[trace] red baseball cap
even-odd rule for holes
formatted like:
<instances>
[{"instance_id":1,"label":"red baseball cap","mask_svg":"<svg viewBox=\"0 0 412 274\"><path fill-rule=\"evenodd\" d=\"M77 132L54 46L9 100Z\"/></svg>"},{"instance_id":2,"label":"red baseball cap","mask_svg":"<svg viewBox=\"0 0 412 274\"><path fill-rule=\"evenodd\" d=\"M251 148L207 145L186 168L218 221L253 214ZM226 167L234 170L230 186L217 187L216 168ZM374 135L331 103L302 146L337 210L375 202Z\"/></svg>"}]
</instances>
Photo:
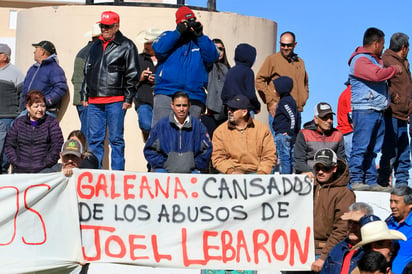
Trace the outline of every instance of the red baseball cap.
<instances>
[{"instance_id":1,"label":"red baseball cap","mask_svg":"<svg viewBox=\"0 0 412 274\"><path fill-rule=\"evenodd\" d=\"M192 18L196 18L196 17L192 10L189 8L185 6L181 6L176 12L176 24L179 24L182 20L187 19L185 20Z\"/></svg>"},{"instance_id":2,"label":"red baseball cap","mask_svg":"<svg viewBox=\"0 0 412 274\"><path fill-rule=\"evenodd\" d=\"M104 11L101 15L101 21L97 22L105 25L111 25L116 23L119 24L119 15L116 13L112 11Z\"/></svg>"}]
</instances>

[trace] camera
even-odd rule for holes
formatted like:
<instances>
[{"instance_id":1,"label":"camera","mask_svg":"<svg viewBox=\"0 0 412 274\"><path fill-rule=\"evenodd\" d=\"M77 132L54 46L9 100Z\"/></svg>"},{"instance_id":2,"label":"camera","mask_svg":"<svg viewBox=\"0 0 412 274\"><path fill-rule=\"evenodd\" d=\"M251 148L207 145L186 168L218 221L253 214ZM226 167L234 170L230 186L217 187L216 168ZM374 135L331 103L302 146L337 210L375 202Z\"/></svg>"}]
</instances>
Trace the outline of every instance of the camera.
<instances>
[{"instance_id":1,"label":"camera","mask_svg":"<svg viewBox=\"0 0 412 274\"><path fill-rule=\"evenodd\" d=\"M196 19L192 18L187 20L187 25L189 29L191 28L196 32L201 27L201 23L196 21Z\"/></svg>"}]
</instances>

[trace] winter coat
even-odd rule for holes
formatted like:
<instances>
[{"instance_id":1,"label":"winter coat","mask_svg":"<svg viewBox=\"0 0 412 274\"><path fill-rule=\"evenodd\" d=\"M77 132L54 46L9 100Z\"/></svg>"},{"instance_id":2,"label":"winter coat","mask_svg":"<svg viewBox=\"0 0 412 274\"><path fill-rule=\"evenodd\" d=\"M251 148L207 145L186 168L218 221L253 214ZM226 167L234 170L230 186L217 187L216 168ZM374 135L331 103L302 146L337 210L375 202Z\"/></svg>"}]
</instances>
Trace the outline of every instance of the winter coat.
<instances>
[{"instance_id":1,"label":"winter coat","mask_svg":"<svg viewBox=\"0 0 412 274\"><path fill-rule=\"evenodd\" d=\"M189 116L189 120L180 128L178 122L175 120L173 111L169 116L163 118L152 128L148 139L144 148L144 154L152 169L163 168L170 173L190 173L194 170L203 170L207 168L209 164L210 156L212 152L212 145L209 136L205 127L199 120L193 117Z\"/></svg>"},{"instance_id":2,"label":"winter coat","mask_svg":"<svg viewBox=\"0 0 412 274\"><path fill-rule=\"evenodd\" d=\"M330 148L336 153L338 158L341 159L346 160L343 136L342 133L335 128L333 128L328 132L324 133L320 131L314 121L314 120L306 123L303 128L298 134L295 145L294 152L295 167L296 173L300 173L312 171L313 172L314 155L319 149L326 148Z\"/></svg>"},{"instance_id":3,"label":"winter coat","mask_svg":"<svg viewBox=\"0 0 412 274\"><path fill-rule=\"evenodd\" d=\"M212 68L209 73L208 80L206 106L208 109L213 111L213 116L215 120L222 120L227 118L227 114L226 114L221 96L223 87L226 77L227 73L229 69L227 66L222 63L217 62L213 64Z\"/></svg>"},{"instance_id":4,"label":"winter coat","mask_svg":"<svg viewBox=\"0 0 412 274\"><path fill-rule=\"evenodd\" d=\"M176 91L183 91L188 94L190 99L199 101L205 105L206 99L206 94L204 89L207 85L208 77L207 67L218 59L219 54L214 42L204 35L190 39L184 39L177 30L174 31L167 31L162 34L154 41L152 45L159 63L156 72L154 95L160 94L169 96L173 95Z\"/></svg>"},{"instance_id":5,"label":"winter coat","mask_svg":"<svg viewBox=\"0 0 412 274\"><path fill-rule=\"evenodd\" d=\"M227 121L219 126L214 132L212 143L213 145L212 161L213 165L219 172L227 174L233 172L233 170L239 171L245 174L249 173L270 174L276 162L276 149L273 138L269 128L262 123L250 117L246 129L239 130Z\"/></svg>"},{"instance_id":6,"label":"winter coat","mask_svg":"<svg viewBox=\"0 0 412 274\"><path fill-rule=\"evenodd\" d=\"M46 114L45 116L38 121L39 122L36 126L32 126L28 115L17 118L12 125L6 137L5 151L8 161L13 167L13 173L36 173L41 171L42 169L51 167L56 164L59 158L59 154L64 141L63 138L62 132L57 120L53 117Z\"/></svg>"},{"instance_id":7,"label":"winter coat","mask_svg":"<svg viewBox=\"0 0 412 274\"><path fill-rule=\"evenodd\" d=\"M288 93L284 94L280 94L280 99L277 106L274 118L273 124L271 125L276 134L281 134L285 133L292 137L292 143L294 144L296 140L296 137L300 129L301 125L301 116L295 101L292 96Z\"/></svg>"},{"instance_id":8,"label":"winter coat","mask_svg":"<svg viewBox=\"0 0 412 274\"><path fill-rule=\"evenodd\" d=\"M224 104L225 104L234 97L239 94L241 94L249 98L252 108L249 110L253 110L256 112L260 112L260 103L257 98L255 89L254 84L254 73L251 68L255 62L256 56L256 49L248 44L241 44L236 47L235 53L235 61L236 65L229 70L226 76L221 96Z\"/></svg>"},{"instance_id":9,"label":"winter coat","mask_svg":"<svg viewBox=\"0 0 412 274\"><path fill-rule=\"evenodd\" d=\"M137 85L137 93L134 99L136 110L140 105L145 104L149 105L153 107L153 90L154 86L146 77L143 81L139 81ZM139 53L139 67L140 65L139 78L142 73L142 72L148 68L149 68L152 73L155 73L156 69L154 64L151 58L151 56L145 53L141 53L140 55Z\"/></svg>"},{"instance_id":10,"label":"winter coat","mask_svg":"<svg viewBox=\"0 0 412 274\"><path fill-rule=\"evenodd\" d=\"M119 31L117 31L113 40L112 39L103 51L103 42L100 38L96 40L90 50L88 60L86 61L85 74L86 81L82 88L81 97L81 101L87 101L91 97L101 97L124 96L124 102L131 104L137 91L136 86L140 77L139 73L140 69L139 66L137 49L134 43Z\"/></svg>"},{"instance_id":11,"label":"winter coat","mask_svg":"<svg viewBox=\"0 0 412 274\"><path fill-rule=\"evenodd\" d=\"M339 159L338 158L337 169L331 182L327 183L321 184L315 179L314 196L314 205L313 209L314 215L314 234L316 254L320 254L320 258L325 260L330 250L337 244L344 239L347 234L347 221L345 221L340 218L344 213L348 211L350 205L355 202L355 194L347 186L349 182L349 169L345 162Z\"/></svg>"},{"instance_id":12,"label":"winter coat","mask_svg":"<svg viewBox=\"0 0 412 274\"><path fill-rule=\"evenodd\" d=\"M68 90L65 74L63 70L57 62L57 56L53 54L46 59L41 62L41 64L37 63L33 64L29 69L24 80L23 88L21 98L21 106L24 110L26 104L25 99L25 95L31 90L40 90L44 95L46 100L46 105L47 109L59 108L62 99Z\"/></svg>"},{"instance_id":13,"label":"winter coat","mask_svg":"<svg viewBox=\"0 0 412 274\"><path fill-rule=\"evenodd\" d=\"M81 100L81 92L82 86L84 79L84 70L86 61L89 55L90 50L92 46L94 43L93 41L89 41L87 45L80 50L77 54L75 58L73 73L71 80L71 81L73 85L73 105L82 105Z\"/></svg>"},{"instance_id":14,"label":"winter coat","mask_svg":"<svg viewBox=\"0 0 412 274\"><path fill-rule=\"evenodd\" d=\"M20 112L20 97L22 89L24 77L21 71L17 67L10 63L0 69L0 118L14 118L18 116Z\"/></svg>"}]
</instances>

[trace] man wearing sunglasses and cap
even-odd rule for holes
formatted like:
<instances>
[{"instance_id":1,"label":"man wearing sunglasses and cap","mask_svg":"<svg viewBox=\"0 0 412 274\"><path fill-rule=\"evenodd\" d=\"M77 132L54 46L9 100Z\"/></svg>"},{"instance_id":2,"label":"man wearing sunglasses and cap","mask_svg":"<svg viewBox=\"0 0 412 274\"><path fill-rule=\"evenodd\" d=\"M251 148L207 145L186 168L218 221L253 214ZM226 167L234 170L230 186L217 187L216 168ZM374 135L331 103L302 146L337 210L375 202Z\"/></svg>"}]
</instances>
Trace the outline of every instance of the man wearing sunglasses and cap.
<instances>
[{"instance_id":1,"label":"man wearing sunglasses and cap","mask_svg":"<svg viewBox=\"0 0 412 274\"><path fill-rule=\"evenodd\" d=\"M119 15L112 11L106 11L101 14L101 19L98 23L100 24L101 34L91 48L85 67L85 81L82 88L81 94L81 98L83 106L88 107L88 131L87 136L90 150L95 154L99 161L99 167L101 167L104 154L104 140L106 136L106 128L108 129L110 146L111 146L111 166L112 170L124 170L125 164L124 152L125 148L124 135L124 119L126 110L130 108L134 97L137 91L136 86L139 81L139 66L137 49L134 43L123 35L119 30Z\"/></svg>"},{"instance_id":2,"label":"man wearing sunglasses and cap","mask_svg":"<svg viewBox=\"0 0 412 274\"><path fill-rule=\"evenodd\" d=\"M176 11L176 29L173 31L167 31L161 34L153 43L153 48L159 63L156 72L154 92L154 102L152 128L163 117L168 116L171 110L171 96L177 91L182 91L189 95L191 103L190 112L195 118L199 118L206 102L206 94L205 90L208 80L208 74L207 67L218 59L219 55L218 51L214 43L210 38L203 34L203 26L197 19L194 13L190 8L183 6Z\"/></svg>"},{"instance_id":3,"label":"man wearing sunglasses and cap","mask_svg":"<svg viewBox=\"0 0 412 274\"><path fill-rule=\"evenodd\" d=\"M355 202L355 195L347 186L349 179L349 171L348 167L344 161L337 158L336 153L331 149L325 148L317 151L314 157L315 182L314 193L314 204L313 208L314 218L314 228L315 250L316 259L311 266L312 271L320 272L329 252L334 246L344 239L347 234L347 222L340 218L344 213L348 211L349 206Z\"/></svg>"},{"instance_id":4,"label":"man wearing sunglasses and cap","mask_svg":"<svg viewBox=\"0 0 412 274\"><path fill-rule=\"evenodd\" d=\"M25 99L25 95L31 90L40 90L44 94L46 101L46 109L50 115L57 116L61 101L68 89L65 73L58 63L56 48L52 42L44 40L31 45L35 47L34 54L34 59L36 62L29 69L24 80L23 88L21 96L21 105L23 109L26 104Z\"/></svg>"}]
</instances>

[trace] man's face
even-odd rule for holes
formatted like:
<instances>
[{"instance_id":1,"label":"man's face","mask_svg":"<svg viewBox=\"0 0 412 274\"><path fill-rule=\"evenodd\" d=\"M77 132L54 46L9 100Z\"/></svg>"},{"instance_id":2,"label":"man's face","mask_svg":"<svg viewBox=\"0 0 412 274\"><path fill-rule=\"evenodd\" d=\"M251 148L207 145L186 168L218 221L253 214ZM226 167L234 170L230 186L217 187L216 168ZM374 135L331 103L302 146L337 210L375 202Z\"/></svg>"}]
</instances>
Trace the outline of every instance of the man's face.
<instances>
[{"instance_id":1,"label":"man's face","mask_svg":"<svg viewBox=\"0 0 412 274\"><path fill-rule=\"evenodd\" d=\"M390 202L390 207L393 215L395 219L399 222L403 222L407 217L411 210L412 205L407 205L405 204L403 196L399 196L392 194L391 193Z\"/></svg>"},{"instance_id":2,"label":"man's face","mask_svg":"<svg viewBox=\"0 0 412 274\"><path fill-rule=\"evenodd\" d=\"M293 54L296 43L294 40L292 35L288 34L284 34L280 39L280 51L281 53L285 58L288 57Z\"/></svg>"},{"instance_id":3,"label":"man's face","mask_svg":"<svg viewBox=\"0 0 412 274\"><path fill-rule=\"evenodd\" d=\"M376 46L374 54L380 57L382 54L384 47L384 38L383 38L379 41L374 42L376 43L375 48Z\"/></svg>"},{"instance_id":4,"label":"man's face","mask_svg":"<svg viewBox=\"0 0 412 274\"><path fill-rule=\"evenodd\" d=\"M189 108L190 106L188 98L182 97L177 97L171 103L171 107L178 121L179 121L182 125L188 114Z\"/></svg>"},{"instance_id":5,"label":"man's face","mask_svg":"<svg viewBox=\"0 0 412 274\"><path fill-rule=\"evenodd\" d=\"M34 53L34 60L40 64L43 59L44 54L45 56L45 50L43 48L39 47L35 47L35 49L33 53Z\"/></svg>"},{"instance_id":6,"label":"man's face","mask_svg":"<svg viewBox=\"0 0 412 274\"><path fill-rule=\"evenodd\" d=\"M385 256L385 257L388 262L390 261L394 251L392 240L384 240L380 241L371 243L371 246L372 250L380 253Z\"/></svg>"},{"instance_id":7,"label":"man's face","mask_svg":"<svg viewBox=\"0 0 412 274\"><path fill-rule=\"evenodd\" d=\"M68 154L64 156L62 156L62 161L63 167L79 168L80 164L82 160L81 158L76 156L72 154Z\"/></svg>"},{"instance_id":8,"label":"man's face","mask_svg":"<svg viewBox=\"0 0 412 274\"><path fill-rule=\"evenodd\" d=\"M115 24L110 25L100 24L101 32L103 39L107 41L113 39L116 33L119 29L119 25L115 23Z\"/></svg>"},{"instance_id":9,"label":"man's face","mask_svg":"<svg viewBox=\"0 0 412 274\"><path fill-rule=\"evenodd\" d=\"M0 67L1 67L7 64L8 62L8 58L7 54L3 53L0 53Z\"/></svg>"},{"instance_id":10,"label":"man's face","mask_svg":"<svg viewBox=\"0 0 412 274\"><path fill-rule=\"evenodd\" d=\"M326 132L332 129L333 125L333 114L328 114L323 117L316 116L314 117L315 123L322 132Z\"/></svg>"},{"instance_id":11,"label":"man's face","mask_svg":"<svg viewBox=\"0 0 412 274\"><path fill-rule=\"evenodd\" d=\"M317 164L315 167L316 178L317 180L320 184L324 184L330 182L332 179L333 174L336 172L337 167L336 165L334 166L329 167L322 164Z\"/></svg>"},{"instance_id":12,"label":"man's face","mask_svg":"<svg viewBox=\"0 0 412 274\"><path fill-rule=\"evenodd\" d=\"M348 236L350 240L353 244L355 244L361 241L361 234L360 230L361 226L358 222L351 220L349 220L348 223ZM363 213L360 211L355 211L358 212Z\"/></svg>"},{"instance_id":13,"label":"man's face","mask_svg":"<svg viewBox=\"0 0 412 274\"><path fill-rule=\"evenodd\" d=\"M228 119L231 124L238 125L244 118L247 112L247 110L243 109L238 109L228 108Z\"/></svg>"}]
</instances>

